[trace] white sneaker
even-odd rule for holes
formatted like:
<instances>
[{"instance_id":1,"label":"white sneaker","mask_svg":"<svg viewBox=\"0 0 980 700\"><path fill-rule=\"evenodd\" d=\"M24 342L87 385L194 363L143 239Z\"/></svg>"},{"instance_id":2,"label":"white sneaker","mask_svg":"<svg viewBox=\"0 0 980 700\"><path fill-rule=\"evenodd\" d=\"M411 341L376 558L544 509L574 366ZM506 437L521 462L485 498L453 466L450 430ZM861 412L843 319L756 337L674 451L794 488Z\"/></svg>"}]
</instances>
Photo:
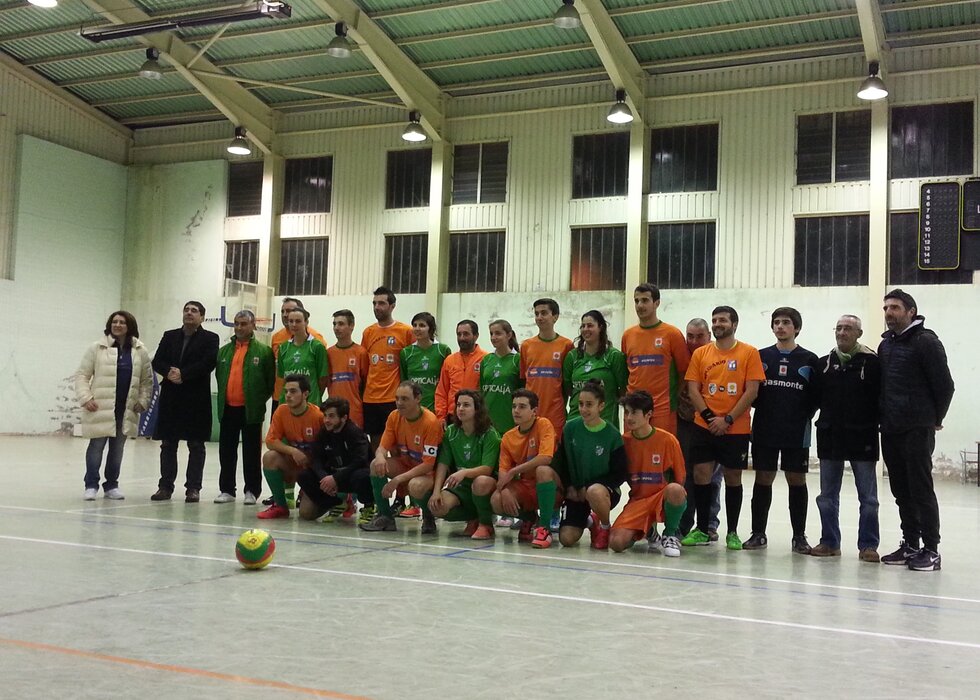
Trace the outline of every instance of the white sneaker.
<instances>
[{"instance_id":1,"label":"white sneaker","mask_svg":"<svg viewBox=\"0 0 980 700\"><path fill-rule=\"evenodd\" d=\"M664 552L665 540L654 530L647 539L647 548L649 553L660 553Z\"/></svg>"},{"instance_id":2,"label":"white sneaker","mask_svg":"<svg viewBox=\"0 0 980 700\"><path fill-rule=\"evenodd\" d=\"M111 500L124 500L125 496L118 487L109 490L105 492L104 497Z\"/></svg>"},{"instance_id":3,"label":"white sneaker","mask_svg":"<svg viewBox=\"0 0 980 700\"><path fill-rule=\"evenodd\" d=\"M663 539L663 555L669 557L679 557L681 553L681 545L679 539L675 536L665 536Z\"/></svg>"},{"instance_id":4,"label":"white sneaker","mask_svg":"<svg viewBox=\"0 0 980 700\"><path fill-rule=\"evenodd\" d=\"M87 501L93 501L96 499L98 492L98 488L90 488L85 490L83 495L83 499Z\"/></svg>"},{"instance_id":5,"label":"white sneaker","mask_svg":"<svg viewBox=\"0 0 980 700\"><path fill-rule=\"evenodd\" d=\"M246 491L244 495L244 505L256 505L257 499L255 495L250 492Z\"/></svg>"},{"instance_id":6,"label":"white sneaker","mask_svg":"<svg viewBox=\"0 0 980 700\"><path fill-rule=\"evenodd\" d=\"M237 499L235 496L228 493L222 492L219 496L214 499L213 503L220 504L233 502Z\"/></svg>"},{"instance_id":7,"label":"white sneaker","mask_svg":"<svg viewBox=\"0 0 980 700\"><path fill-rule=\"evenodd\" d=\"M495 525L499 527L509 528L514 522L514 518L507 516L499 516Z\"/></svg>"}]
</instances>

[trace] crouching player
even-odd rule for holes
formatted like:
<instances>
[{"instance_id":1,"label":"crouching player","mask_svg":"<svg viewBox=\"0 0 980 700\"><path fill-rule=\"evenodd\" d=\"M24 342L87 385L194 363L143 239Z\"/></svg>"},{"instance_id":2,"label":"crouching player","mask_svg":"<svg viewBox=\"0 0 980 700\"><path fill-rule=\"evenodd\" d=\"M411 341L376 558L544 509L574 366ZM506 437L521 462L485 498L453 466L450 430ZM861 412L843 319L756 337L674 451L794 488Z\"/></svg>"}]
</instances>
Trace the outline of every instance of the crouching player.
<instances>
[{"instance_id":1,"label":"crouching player","mask_svg":"<svg viewBox=\"0 0 980 700\"><path fill-rule=\"evenodd\" d=\"M462 534L476 540L488 540L494 537L493 514L490 498L497 484L493 476L497 467L501 437L492 425L483 397L479 392L462 388L455 397L455 411L450 413L452 422L446 430L438 454L436 472L427 505L433 516L443 518L448 521L468 521Z\"/></svg>"},{"instance_id":2,"label":"crouching player","mask_svg":"<svg viewBox=\"0 0 980 700\"><path fill-rule=\"evenodd\" d=\"M512 416L516 426L506 432L501 441L500 448L498 480L491 501L493 512L501 515L521 518L519 542L530 542L535 548L549 548L552 543L552 536L549 528L553 514L561 503L561 484L557 474L550 465L555 452L556 437L553 425L547 418L538 417L538 395L531 390L520 389L512 393Z\"/></svg>"},{"instance_id":3,"label":"crouching player","mask_svg":"<svg viewBox=\"0 0 980 700\"><path fill-rule=\"evenodd\" d=\"M259 519L276 519L289 517L285 488L286 482L294 483L298 474L312 465L312 446L322 426L323 416L319 408L308 402L311 386L309 377L301 374L289 374L284 377L283 401L273 414L266 438L267 451L262 457L263 471L274 501L268 508L257 513Z\"/></svg>"},{"instance_id":4,"label":"crouching player","mask_svg":"<svg viewBox=\"0 0 980 700\"><path fill-rule=\"evenodd\" d=\"M303 496L300 502L299 517L305 520L314 520L322 516L335 507L347 503L348 493L355 493L364 506L361 519L365 522L374 517L374 500L369 473L370 451L369 441L362 429L350 421L350 405L347 399L333 396L320 405L323 424L312 447L312 463L295 477L301 488Z\"/></svg>"},{"instance_id":5,"label":"crouching player","mask_svg":"<svg viewBox=\"0 0 980 700\"><path fill-rule=\"evenodd\" d=\"M624 409L624 420L626 431L623 436L630 487L629 500L611 528L609 547L616 552L622 552L644 536L656 522L665 522L664 537L651 540L650 552L662 550L664 555L671 557L680 556L679 523L686 509L687 499L683 484L686 478L685 461L678 441L671 433L652 427L654 401L648 392L639 390L626 395L619 403Z\"/></svg>"},{"instance_id":6,"label":"crouching player","mask_svg":"<svg viewBox=\"0 0 980 700\"><path fill-rule=\"evenodd\" d=\"M431 493L437 454L443 435L442 422L429 410L421 405L421 388L414 381L402 381L395 391L396 410L390 413L373 460L370 465L370 476L377 513L370 522L359 524L364 531L396 531L396 525L388 499L405 486L423 513L421 534L434 534L436 530L435 520L422 498L424 494Z\"/></svg>"},{"instance_id":7,"label":"crouching player","mask_svg":"<svg viewBox=\"0 0 980 700\"><path fill-rule=\"evenodd\" d=\"M566 423L562 440L565 452L565 474L561 475L567 485L565 493L565 516L560 525L559 540L563 546L571 546L579 541L586 527L591 528L591 548L600 550L608 548L610 535L610 512L620 500L620 487L626 477L626 458L622 437L618 430L601 417L605 406L605 391L600 381L588 380L582 387L578 395L579 417Z\"/></svg>"}]
</instances>

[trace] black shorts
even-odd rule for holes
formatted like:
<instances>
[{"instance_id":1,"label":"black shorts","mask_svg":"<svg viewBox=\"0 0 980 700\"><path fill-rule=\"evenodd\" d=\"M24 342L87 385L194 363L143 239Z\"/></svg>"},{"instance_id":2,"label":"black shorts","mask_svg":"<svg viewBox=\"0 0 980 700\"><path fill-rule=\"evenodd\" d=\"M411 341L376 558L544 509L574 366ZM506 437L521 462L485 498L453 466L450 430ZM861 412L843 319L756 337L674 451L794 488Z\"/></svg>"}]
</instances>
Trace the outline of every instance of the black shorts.
<instances>
[{"instance_id":1,"label":"black shorts","mask_svg":"<svg viewBox=\"0 0 980 700\"><path fill-rule=\"evenodd\" d=\"M588 519L592 511L590 504L586 501L572 501L566 499L564 506L564 515L559 526L563 527L567 526L585 529L588 525ZM621 494L617 491L606 486L610 496L610 510L614 509L620 500Z\"/></svg>"},{"instance_id":2,"label":"black shorts","mask_svg":"<svg viewBox=\"0 0 980 700\"><path fill-rule=\"evenodd\" d=\"M386 403L363 403L364 427L364 432L373 438L380 438L384 432L387 419L392 412L397 409L394 402L388 402Z\"/></svg>"},{"instance_id":3,"label":"black shorts","mask_svg":"<svg viewBox=\"0 0 980 700\"><path fill-rule=\"evenodd\" d=\"M752 466L755 471L777 471L777 465L781 467L783 471L797 473L808 473L809 448L776 448L760 446L753 443L751 451L752 455Z\"/></svg>"},{"instance_id":4,"label":"black shorts","mask_svg":"<svg viewBox=\"0 0 980 700\"><path fill-rule=\"evenodd\" d=\"M690 448L690 465L714 462L730 469L745 470L748 464L749 434L715 436L701 426L695 425Z\"/></svg>"}]
</instances>

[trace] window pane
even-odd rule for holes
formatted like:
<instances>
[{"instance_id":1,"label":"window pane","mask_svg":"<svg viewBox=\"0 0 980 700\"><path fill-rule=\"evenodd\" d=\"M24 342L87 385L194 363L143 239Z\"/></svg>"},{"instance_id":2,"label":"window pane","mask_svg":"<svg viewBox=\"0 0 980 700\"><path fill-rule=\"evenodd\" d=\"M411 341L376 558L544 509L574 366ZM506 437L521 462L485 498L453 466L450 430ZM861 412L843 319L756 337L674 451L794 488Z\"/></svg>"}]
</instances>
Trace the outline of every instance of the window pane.
<instances>
[{"instance_id":1,"label":"window pane","mask_svg":"<svg viewBox=\"0 0 980 700\"><path fill-rule=\"evenodd\" d=\"M386 208L403 208L428 206L430 193L431 149L413 149L415 150L388 151L386 187Z\"/></svg>"},{"instance_id":2,"label":"window pane","mask_svg":"<svg viewBox=\"0 0 980 700\"><path fill-rule=\"evenodd\" d=\"M835 175L835 181L870 180L871 110L861 110L859 111L841 112L836 114Z\"/></svg>"},{"instance_id":3,"label":"window pane","mask_svg":"<svg viewBox=\"0 0 980 700\"><path fill-rule=\"evenodd\" d=\"M648 229L648 254L647 279L663 289L682 289L713 288L715 283L715 221L672 224L651 224Z\"/></svg>"},{"instance_id":4,"label":"window pane","mask_svg":"<svg viewBox=\"0 0 980 700\"><path fill-rule=\"evenodd\" d=\"M973 270L965 269L963 263L957 270L922 270L917 267L918 219L918 212L890 214L889 223L889 262L888 285L943 284L971 284L973 279Z\"/></svg>"},{"instance_id":5,"label":"window pane","mask_svg":"<svg viewBox=\"0 0 980 700\"><path fill-rule=\"evenodd\" d=\"M576 291L622 289L625 284L626 226L572 228L571 272L570 289Z\"/></svg>"},{"instance_id":6,"label":"window pane","mask_svg":"<svg viewBox=\"0 0 980 700\"><path fill-rule=\"evenodd\" d=\"M797 184L830 183L831 179L833 124L833 113L812 115L800 115L797 120Z\"/></svg>"},{"instance_id":7,"label":"window pane","mask_svg":"<svg viewBox=\"0 0 980 700\"><path fill-rule=\"evenodd\" d=\"M302 159L288 159L285 164L285 175L283 213L287 214L304 213L321 213L330 211L332 180L332 156Z\"/></svg>"},{"instance_id":8,"label":"window pane","mask_svg":"<svg viewBox=\"0 0 980 700\"><path fill-rule=\"evenodd\" d=\"M326 278L328 247L328 239L324 238L315 239L300 239L282 240L281 245L280 276L279 295L326 295Z\"/></svg>"},{"instance_id":9,"label":"window pane","mask_svg":"<svg viewBox=\"0 0 980 700\"><path fill-rule=\"evenodd\" d=\"M506 202L506 193L508 154L508 142L482 144L480 203Z\"/></svg>"},{"instance_id":10,"label":"window pane","mask_svg":"<svg viewBox=\"0 0 980 700\"><path fill-rule=\"evenodd\" d=\"M794 284L802 286L859 286L868 284L869 244L869 217L865 215L818 217L797 218L796 223L794 263Z\"/></svg>"},{"instance_id":11,"label":"window pane","mask_svg":"<svg viewBox=\"0 0 980 700\"><path fill-rule=\"evenodd\" d=\"M450 234L448 278L447 291L456 293L469 292L494 292L503 290L503 274L505 235L503 231L489 232L458 232Z\"/></svg>"},{"instance_id":12,"label":"window pane","mask_svg":"<svg viewBox=\"0 0 980 700\"><path fill-rule=\"evenodd\" d=\"M250 162L239 162L229 163L229 177L227 211L227 216L252 216L261 214L261 204L263 169L263 164L260 160Z\"/></svg>"},{"instance_id":13,"label":"window pane","mask_svg":"<svg viewBox=\"0 0 980 700\"><path fill-rule=\"evenodd\" d=\"M385 253L384 284L396 293L424 293L426 282L427 248L427 233L405 235L391 235L385 237Z\"/></svg>"},{"instance_id":14,"label":"window pane","mask_svg":"<svg viewBox=\"0 0 980 700\"><path fill-rule=\"evenodd\" d=\"M258 284L258 263L259 241L243 241L241 242L226 242L226 248L224 278Z\"/></svg>"},{"instance_id":15,"label":"window pane","mask_svg":"<svg viewBox=\"0 0 980 700\"><path fill-rule=\"evenodd\" d=\"M479 144L455 146L454 151L453 174L453 192L452 203L457 204L477 203L479 199L480 161L480 152L481 148Z\"/></svg>"},{"instance_id":16,"label":"window pane","mask_svg":"<svg viewBox=\"0 0 980 700\"><path fill-rule=\"evenodd\" d=\"M973 106L971 102L891 108L890 154L889 161L892 178L923 177L968 174L973 173L973 151L974 145Z\"/></svg>"},{"instance_id":17,"label":"window pane","mask_svg":"<svg viewBox=\"0 0 980 700\"><path fill-rule=\"evenodd\" d=\"M651 130L651 192L662 192L712 191L717 189L718 145L718 124L708 124Z\"/></svg>"},{"instance_id":18,"label":"window pane","mask_svg":"<svg viewBox=\"0 0 980 700\"><path fill-rule=\"evenodd\" d=\"M627 185L629 150L629 133L612 133L581 136L573 137L573 167L572 198L583 198L626 195Z\"/></svg>"}]
</instances>

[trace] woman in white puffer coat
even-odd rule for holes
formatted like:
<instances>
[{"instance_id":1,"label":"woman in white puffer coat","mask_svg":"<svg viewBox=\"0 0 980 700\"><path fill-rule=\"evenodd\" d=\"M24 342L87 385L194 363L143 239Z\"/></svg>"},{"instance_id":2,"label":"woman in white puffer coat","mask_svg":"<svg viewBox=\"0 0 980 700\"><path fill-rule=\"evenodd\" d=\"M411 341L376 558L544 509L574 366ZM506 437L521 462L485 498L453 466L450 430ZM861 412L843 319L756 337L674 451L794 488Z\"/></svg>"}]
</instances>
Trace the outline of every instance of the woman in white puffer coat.
<instances>
[{"instance_id":1,"label":"woman in white puffer coat","mask_svg":"<svg viewBox=\"0 0 980 700\"><path fill-rule=\"evenodd\" d=\"M81 422L83 437L91 438L87 449L84 500L94 500L98 493L101 463L107 442L109 447L106 460L103 487L106 498L120 500L125 497L117 485L126 438L138 435L138 415L148 407L151 397L153 384L151 359L144 345L138 338L139 334L137 321L129 312L120 310L111 314L106 324L104 337L88 348L75 375L75 387L77 399L83 410Z\"/></svg>"}]
</instances>

